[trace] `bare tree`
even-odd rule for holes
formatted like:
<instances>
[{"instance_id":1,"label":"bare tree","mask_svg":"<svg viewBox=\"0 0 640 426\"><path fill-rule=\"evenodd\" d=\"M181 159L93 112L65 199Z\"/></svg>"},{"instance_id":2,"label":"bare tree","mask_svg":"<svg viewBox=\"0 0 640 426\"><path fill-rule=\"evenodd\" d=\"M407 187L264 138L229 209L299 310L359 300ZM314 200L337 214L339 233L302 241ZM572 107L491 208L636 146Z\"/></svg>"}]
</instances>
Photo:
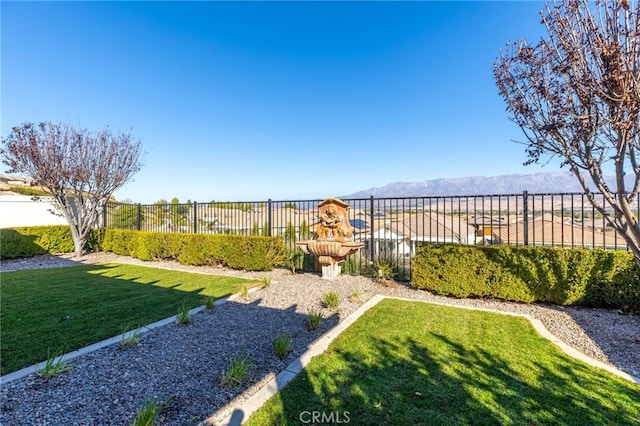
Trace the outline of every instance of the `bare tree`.
<instances>
[{"instance_id":1,"label":"bare tree","mask_svg":"<svg viewBox=\"0 0 640 426\"><path fill-rule=\"evenodd\" d=\"M141 167L141 143L132 139L131 133L112 134L108 128L94 132L57 123L47 122L36 126L31 123L26 123L18 127L14 127L9 135L2 139L3 146L0 152L4 163L10 167L9 173L20 173L32 178L36 183L51 192L55 205L70 225L75 247L74 256L81 257L91 232L96 226L104 205L118 188L124 185Z\"/></svg>"},{"instance_id":2,"label":"bare tree","mask_svg":"<svg viewBox=\"0 0 640 426\"><path fill-rule=\"evenodd\" d=\"M553 0L552 7L548 4L540 14L549 38L542 38L537 45L531 46L524 40L510 44L494 64L494 75L499 91L506 103L513 120L524 132L529 160L524 164L538 163L542 158L559 157L577 178L593 206L622 235L640 266L640 226L632 208L637 201L640 178L640 168L637 157L640 144L640 29L638 1L621 0L572 0L561 2ZM605 180L606 173L615 174L615 184L610 184ZM598 191L603 196L595 198Z\"/></svg>"}]
</instances>

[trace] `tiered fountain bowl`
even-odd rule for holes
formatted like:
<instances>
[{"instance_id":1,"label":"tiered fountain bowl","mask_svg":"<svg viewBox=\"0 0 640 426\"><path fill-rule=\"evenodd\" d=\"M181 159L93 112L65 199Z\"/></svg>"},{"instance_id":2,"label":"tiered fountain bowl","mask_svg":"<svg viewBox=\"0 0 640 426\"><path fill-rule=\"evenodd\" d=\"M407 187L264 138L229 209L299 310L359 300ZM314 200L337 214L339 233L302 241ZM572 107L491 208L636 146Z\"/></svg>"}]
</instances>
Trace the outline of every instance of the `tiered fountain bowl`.
<instances>
[{"instance_id":1,"label":"tiered fountain bowl","mask_svg":"<svg viewBox=\"0 0 640 426\"><path fill-rule=\"evenodd\" d=\"M314 255L322 269L322 278L332 280L338 277L341 272L341 265L347 256L354 253L364 246L363 242L353 242L353 229L349 223L347 210L350 206L337 198L328 198L318 204L320 218L315 239L296 242L304 253Z\"/></svg>"}]
</instances>

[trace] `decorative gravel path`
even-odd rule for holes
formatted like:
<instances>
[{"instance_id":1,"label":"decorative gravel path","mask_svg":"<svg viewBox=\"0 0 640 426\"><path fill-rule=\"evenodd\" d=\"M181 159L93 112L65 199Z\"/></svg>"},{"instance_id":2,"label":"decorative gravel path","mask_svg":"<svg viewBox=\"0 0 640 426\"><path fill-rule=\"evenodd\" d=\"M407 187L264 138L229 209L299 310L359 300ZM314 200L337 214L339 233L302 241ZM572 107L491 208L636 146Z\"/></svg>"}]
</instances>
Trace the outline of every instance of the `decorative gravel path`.
<instances>
[{"instance_id":1,"label":"decorative gravel path","mask_svg":"<svg viewBox=\"0 0 640 426\"><path fill-rule=\"evenodd\" d=\"M481 299L454 299L437 296L394 283L383 285L364 277L342 276L334 281L322 280L318 274L306 273L295 274L283 269L266 272L243 272L214 267L183 266L175 262L145 262L108 253L92 253L82 258L82 263L119 262L205 273L253 278L271 277L271 286L251 293L246 300L237 299L196 315L194 324L181 326L172 324L147 332L138 344L121 349L113 345L73 360L74 368L60 376L45 380L33 375L3 385L0 391L0 425L129 425L143 401L156 398L167 403L160 420L161 425L196 425L231 402L245 399L304 352L310 344L376 294L527 314L542 321L546 328L564 342L591 357L608 363L636 377L640 377L640 316L625 315L602 309L512 303ZM233 389L221 386L221 374L234 357L246 354L253 360L250 385ZM28 259L2 261L0 271L75 265L79 263L67 255L53 256L46 255ZM342 301L338 314L327 313L320 328L311 332L306 329L306 313L321 309L322 296L329 291L339 292ZM273 354L272 341L282 330L292 335L293 351L281 361Z\"/></svg>"}]
</instances>

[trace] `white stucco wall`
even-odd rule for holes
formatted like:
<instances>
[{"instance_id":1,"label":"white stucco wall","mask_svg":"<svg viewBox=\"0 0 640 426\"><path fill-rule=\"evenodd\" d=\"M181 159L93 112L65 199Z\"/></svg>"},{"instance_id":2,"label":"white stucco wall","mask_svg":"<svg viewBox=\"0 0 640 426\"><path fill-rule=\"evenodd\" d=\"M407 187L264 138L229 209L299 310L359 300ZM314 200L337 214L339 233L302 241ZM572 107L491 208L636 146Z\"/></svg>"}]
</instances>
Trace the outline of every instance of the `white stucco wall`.
<instances>
[{"instance_id":1,"label":"white stucco wall","mask_svg":"<svg viewBox=\"0 0 640 426\"><path fill-rule=\"evenodd\" d=\"M0 198L0 228L6 228L24 226L67 225L67 223L64 217L52 214L50 210L57 211L49 201L48 197L41 197L39 201L33 201L32 196L14 195L2 195Z\"/></svg>"}]
</instances>

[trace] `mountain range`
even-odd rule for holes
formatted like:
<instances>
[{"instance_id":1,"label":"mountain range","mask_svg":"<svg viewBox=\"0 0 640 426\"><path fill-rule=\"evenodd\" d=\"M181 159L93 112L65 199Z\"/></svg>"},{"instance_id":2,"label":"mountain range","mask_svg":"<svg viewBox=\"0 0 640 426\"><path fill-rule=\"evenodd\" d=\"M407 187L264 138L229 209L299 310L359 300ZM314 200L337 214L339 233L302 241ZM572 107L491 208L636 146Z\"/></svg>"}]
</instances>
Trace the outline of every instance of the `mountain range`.
<instances>
[{"instance_id":1,"label":"mountain range","mask_svg":"<svg viewBox=\"0 0 640 426\"><path fill-rule=\"evenodd\" d=\"M427 180L420 182L400 182L392 183L382 187L372 188L341 197L344 198L363 198L373 196L378 198L393 197L404 197L468 195L492 195L521 193L525 190L531 193L551 193L584 192L577 179L569 172L545 172L547 173L515 174L488 177L481 176ZM614 183L615 179L611 177L606 180L610 183Z\"/></svg>"}]
</instances>

